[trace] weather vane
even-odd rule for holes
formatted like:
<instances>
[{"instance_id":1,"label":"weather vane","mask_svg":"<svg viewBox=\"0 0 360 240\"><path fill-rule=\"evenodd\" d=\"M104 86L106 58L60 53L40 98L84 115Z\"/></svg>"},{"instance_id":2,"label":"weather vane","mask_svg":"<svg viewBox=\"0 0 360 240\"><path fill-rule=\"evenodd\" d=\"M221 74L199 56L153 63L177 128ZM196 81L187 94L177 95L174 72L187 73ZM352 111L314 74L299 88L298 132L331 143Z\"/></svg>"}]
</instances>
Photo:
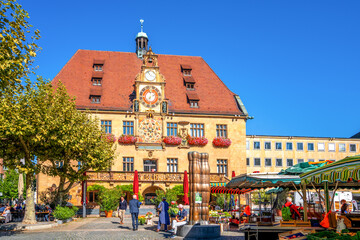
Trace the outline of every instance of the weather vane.
<instances>
[{"instance_id":1,"label":"weather vane","mask_svg":"<svg viewBox=\"0 0 360 240\"><path fill-rule=\"evenodd\" d=\"M143 32L143 26L144 20L142 19L140 19L141 27L141 32Z\"/></svg>"}]
</instances>

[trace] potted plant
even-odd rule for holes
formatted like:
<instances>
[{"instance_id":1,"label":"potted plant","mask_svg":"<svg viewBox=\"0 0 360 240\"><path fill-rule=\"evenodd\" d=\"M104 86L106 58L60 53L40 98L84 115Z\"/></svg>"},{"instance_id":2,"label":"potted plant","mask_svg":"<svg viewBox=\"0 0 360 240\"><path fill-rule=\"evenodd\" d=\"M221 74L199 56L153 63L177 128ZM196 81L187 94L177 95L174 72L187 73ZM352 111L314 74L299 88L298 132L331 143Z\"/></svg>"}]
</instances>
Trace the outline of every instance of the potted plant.
<instances>
[{"instance_id":1,"label":"potted plant","mask_svg":"<svg viewBox=\"0 0 360 240\"><path fill-rule=\"evenodd\" d=\"M53 216L57 219L57 223L60 224L72 221L72 217L74 217L78 210L78 208L76 207L62 207L58 205L53 212Z\"/></svg>"},{"instance_id":2,"label":"potted plant","mask_svg":"<svg viewBox=\"0 0 360 240\"><path fill-rule=\"evenodd\" d=\"M219 147L229 147L231 144L231 140L229 138L217 137L215 138L214 138L213 142L212 142L214 146Z\"/></svg>"},{"instance_id":3,"label":"potted plant","mask_svg":"<svg viewBox=\"0 0 360 240\"><path fill-rule=\"evenodd\" d=\"M118 140L119 143L122 144L135 144L137 142L137 138L135 136L131 135L121 135Z\"/></svg>"},{"instance_id":4,"label":"potted plant","mask_svg":"<svg viewBox=\"0 0 360 240\"><path fill-rule=\"evenodd\" d=\"M146 220L145 216L140 216L138 220L138 221L140 225L144 225Z\"/></svg>"},{"instance_id":5,"label":"potted plant","mask_svg":"<svg viewBox=\"0 0 360 240\"><path fill-rule=\"evenodd\" d=\"M146 219L146 224L148 225L152 225L152 223L153 213L151 212L147 212L145 217Z\"/></svg>"},{"instance_id":6,"label":"potted plant","mask_svg":"<svg viewBox=\"0 0 360 240\"><path fill-rule=\"evenodd\" d=\"M113 189L106 189L102 190L100 195L99 198L99 205L101 206L101 210L105 211L106 216L107 218L112 217L113 211L117 209L118 205L121 195L121 191L118 191L120 190L115 188Z\"/></svg>"},{"instance_id":7,"label":"potted plant","mask_svg":"<svg viewBox=\"0 0 360 240\"><path fill-rule=\"evenodd\" d=\"M175 220L177 213L178 215L179 209L178 210L177 205L176 201L171 201L171 202L168 212L171 219L171 223L174 219Z\"/></svg>"}]
</instances>

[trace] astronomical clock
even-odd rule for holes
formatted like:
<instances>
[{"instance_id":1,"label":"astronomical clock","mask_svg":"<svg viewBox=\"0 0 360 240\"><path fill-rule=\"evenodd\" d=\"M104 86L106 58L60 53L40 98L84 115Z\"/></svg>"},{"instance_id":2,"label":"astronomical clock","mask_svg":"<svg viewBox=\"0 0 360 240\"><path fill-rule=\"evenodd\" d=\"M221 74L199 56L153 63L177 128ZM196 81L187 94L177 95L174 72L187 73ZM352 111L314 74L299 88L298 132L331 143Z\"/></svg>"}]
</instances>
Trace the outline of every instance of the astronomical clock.
<instances>
[{"instance_id":1,"label":"astronomical clock","mask_svg":"<svg viewBox=\"0 0 360 240\"><path fill-rule=\"evenodd\" d=\"M135 84L136 98L133 103L134 112L138 115L138 122L137 127L138 143L162 143L163 127L163 115L167 113L168 102L164 99L165 95L165 78L160 73L158 63L158 56L152 52L151 47L143 58L143 62L140 73L136 77Z\"/></svg>"}]
</instances>

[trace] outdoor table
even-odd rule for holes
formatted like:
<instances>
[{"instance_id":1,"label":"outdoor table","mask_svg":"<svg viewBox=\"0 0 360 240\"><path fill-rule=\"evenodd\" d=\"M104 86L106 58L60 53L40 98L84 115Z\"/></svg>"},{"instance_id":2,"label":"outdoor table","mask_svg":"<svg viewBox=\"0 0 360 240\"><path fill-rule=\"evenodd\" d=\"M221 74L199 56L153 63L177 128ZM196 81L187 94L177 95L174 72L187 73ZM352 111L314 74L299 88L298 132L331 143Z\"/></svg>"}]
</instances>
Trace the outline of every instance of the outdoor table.
<instances>
[{"instance_id":1,"label":"outdoor table","mask_svg":"<svg viewBox=\"0 0 360 240\"><path fill-rule=\"evenodd\" d=\"M45 220L45 215L49 214L49 211L45 211L47 212L36 212L36 215L39 220L40 218L40 221Z\"/></svg>"}]
</instances>

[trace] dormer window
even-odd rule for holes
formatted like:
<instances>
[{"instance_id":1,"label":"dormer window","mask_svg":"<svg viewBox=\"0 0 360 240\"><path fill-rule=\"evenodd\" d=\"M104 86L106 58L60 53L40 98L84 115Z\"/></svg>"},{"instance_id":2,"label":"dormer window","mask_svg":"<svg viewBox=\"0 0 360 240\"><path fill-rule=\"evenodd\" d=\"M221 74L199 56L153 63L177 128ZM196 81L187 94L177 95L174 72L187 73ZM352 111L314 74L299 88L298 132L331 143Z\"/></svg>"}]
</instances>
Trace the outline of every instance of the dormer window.
<instances>
[{"instance_id":1,"label":"dormer window","mask_svg":"<svg viewBox=\"0 0 360 240\"><path fill-rule=\"evenodd\" d=\"M97 86L101 86L102 84L102 78L92 78L92 85Z\"/></svg>"},{"instance_id":2,"label":"dormer window","mask_svg":"<svg viewBox=\"0 0 360 240\"><path fill-rule=\"evenodd\" d=\"M192 68L190 65L186 65L182 64L181 66L181 70L183 74L183 76L191 76L191 72Z\"/></svg>"},{"instance_id":3,"label":"dormer window","mask_svg":"<svg viewBox=\"0 0 360 240\"><path fill-rule=\"evenodd\" d=\"M188 101L190 102L190 107L193 108L198 108L199 107L198 102L199 101L193 100Z\"/></svg>"},{"instance_id":4,"label":"dormer window","mask_svg":"<svg viewBox=\"0 0 360 240\"><path fill-rule=\"evenodd\" d=\"M101 99L101 96L99 95L90 95L90 97L91 103L95 103L96 104L100 103Z\"/></svg>"},{"instance_id":5,"label":"dormer window","mask_svg":"<svg viewBox=\"0 0 360 240\"><path fill-rule=\"evenodd\" d=\"M103 71L103 64L95 64L93 65L94 71Z\"/></svg>"},{"instance_id":6,"label":"dormer window","mask_svg":"<svg viewBox=\"0 0 360 240\"><path fill-rule=\"evenodd\" d=\"M186 83L186 89L189 90L195 90L194 85L194 83Z\"/></svg>"}]
</instances>

